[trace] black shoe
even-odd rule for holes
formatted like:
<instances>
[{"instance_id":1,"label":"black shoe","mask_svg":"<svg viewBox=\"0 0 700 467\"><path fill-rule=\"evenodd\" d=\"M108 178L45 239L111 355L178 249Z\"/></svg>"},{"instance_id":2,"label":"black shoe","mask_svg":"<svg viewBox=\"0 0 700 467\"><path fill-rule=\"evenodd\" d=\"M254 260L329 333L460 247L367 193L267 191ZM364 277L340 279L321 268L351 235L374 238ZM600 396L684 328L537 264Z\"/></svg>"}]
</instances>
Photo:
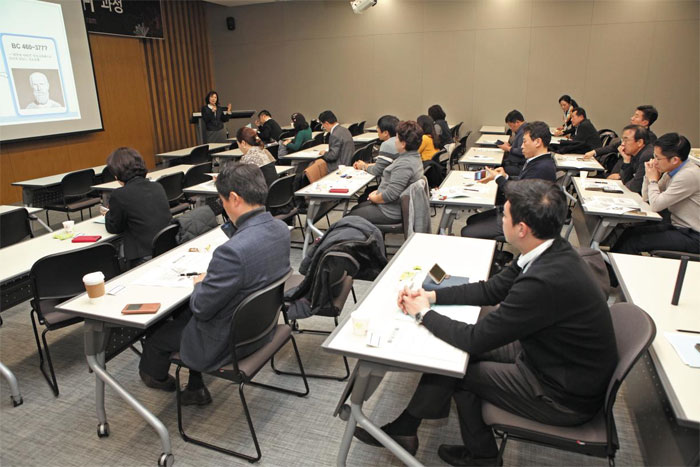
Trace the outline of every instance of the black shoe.
<instances>
[{"instance_id":1,"label":"black shoe","mask_svg":"<svg viewBox=\"0 0 700 467\"><path fill-rule=\"evenodd\" d=\"M187 387L184 388L181 393L180 396L181 405L185 406L194 405L203 406L211 403L212 399L210 394L205 385L200 388L195 390L191 390Z\"/></svg>"},{"instance_id":2,"label":"black shoe","mask_svg":"<svg viewBox=\"0 0 700 467\"><path fill-rule=\"evenodd\" d=\"M419 444L417 435L399 435L387 434L411 455L415 455ZM364 429L356 426L354 434L355 438L356 438L364 443L369 445L383 447L383 445ZM385 431L386 426L380 428Z\"/></svg>"},{"instance_id":3,"label":"black shoe","mask_svg":"<svg viewBox=\"0 0 700 467\"><path fill-rule=\"evenodd\" d=\"M139 374L141 379L147 387L162 390L168 392L174 392L176 389L176 385L175 378L170 375L163 381L157 380L147 373L139 369Z\"/></svg>"},{"instance_id":4,"label":"black shoe","mask_svg":"<svg viewBox=\"0 0 700 467\"><path fill-rule=\"evenodd\" d=\"M447 463L453 466L497 466L497 457L487 458L474 458L470 450L465 445L448 445L444 444L439 446L438 451L438 456Z\"/></svg>"}]
</instances>

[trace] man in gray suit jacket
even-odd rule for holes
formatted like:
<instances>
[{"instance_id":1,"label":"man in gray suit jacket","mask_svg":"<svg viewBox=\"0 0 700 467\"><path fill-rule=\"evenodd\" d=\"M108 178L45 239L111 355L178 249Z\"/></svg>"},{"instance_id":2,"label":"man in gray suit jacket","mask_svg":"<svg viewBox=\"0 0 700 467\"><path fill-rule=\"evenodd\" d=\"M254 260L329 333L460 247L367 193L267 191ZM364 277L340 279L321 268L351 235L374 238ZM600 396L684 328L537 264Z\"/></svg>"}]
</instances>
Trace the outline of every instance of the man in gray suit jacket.
<instances>
[{"instance_id":1,"label":"man in gray suit jacket","mask_svg":"<svg viewBox=\"0 0 700 467\"><path fill-rule=\"evenodd\" d=\"M170 353L179 350L181 359L191 370L187 387L183 393L182 403L186 405L203 405L211 402L211 397L202 380L201 372L215 371L231 361L230 329L233 311L246 297L279 279L289 271L290 235L286 224L273 218L264 208L268 188L263 175L257 165L237 163L226 165L216 179L216 187L222 204L236 229L230 239L216 249L206 272L193 279L195 286L189 302L189 308L182 311L174 320L164 323L146 342L140 364L140 376L147 386L168 391L175 391L175 379L168 374ZM242 358L266 344L266 340L237 350L237 357Z\"/></svg>"},{"instance_id":2,"label":"man in gray suit jacket","mask_svg":"<svg viewBox=\"0 0 700 467\"><path fill-rule=\"evenodd\" d=\"M321 123L324 131L330 133L329 140L329 149L325 152L321 152L322 157L327 163L329 172L336 170L339 165L351 165L353 154L355 150L355 146L350 131L346 128L339 125L336 117L331 110L326 110L319 115L319 120Z\"/></svg>"}]
</instances>

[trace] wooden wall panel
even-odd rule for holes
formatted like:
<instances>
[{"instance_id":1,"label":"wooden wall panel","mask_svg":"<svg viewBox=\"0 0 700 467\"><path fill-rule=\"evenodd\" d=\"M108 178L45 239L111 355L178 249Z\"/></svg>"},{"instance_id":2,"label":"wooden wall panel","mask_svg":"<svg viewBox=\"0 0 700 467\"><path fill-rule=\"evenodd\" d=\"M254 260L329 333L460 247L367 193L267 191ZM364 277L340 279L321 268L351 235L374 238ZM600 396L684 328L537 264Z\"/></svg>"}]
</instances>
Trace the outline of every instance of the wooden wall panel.
<instances>
[{"instance_id":1,"label":"wooden wall panel","mask_svg":"<svg viewBox=\"0 0 700 467\"><path fill-rule=\"evenodd\" d=\"M165 39L161 41L145 41L144 46L148 84L153 113L154 141L156 152L164 152L196 144L195 126L189 123L191 112L199 110L203 104L203 99L206 93L212 86L212 75L210 67L210 57L204 5L201 1L162 2Z\"/></svg>"},{"instance_id":2,"label":"wooden wall panel","mask_svg":"<svg viewBox=\"0 0 700 467\"><path fill-rule=\"evenodd\" d=\"M0 150L0 205L21 201L21 189L11 186L12 182L35 178L103 164L108 154L118 146L130 146L136 148L144 157L149 168L154 166L153 125L149 100L145 61L141 41L137 39L91 34L89 38L91 46L96 80L100 102L104 131L78 135L54 137L40 140L3 144Z\"/></svg>"}]
</instances>

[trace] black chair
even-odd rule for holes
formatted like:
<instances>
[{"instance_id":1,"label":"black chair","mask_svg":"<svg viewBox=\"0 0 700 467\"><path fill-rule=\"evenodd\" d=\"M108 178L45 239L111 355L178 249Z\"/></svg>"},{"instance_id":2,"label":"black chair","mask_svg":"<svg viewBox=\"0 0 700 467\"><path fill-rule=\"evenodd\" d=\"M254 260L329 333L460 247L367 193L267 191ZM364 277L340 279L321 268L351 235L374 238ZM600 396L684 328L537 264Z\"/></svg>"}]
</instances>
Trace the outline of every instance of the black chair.
<instances>
[{"instance_id":1,"label":"black chair","mask_svg":"<svg viewBox=\"0 0 700 467\"><path fill-rule=\"evenodd\" d=\"M89 210L92 206L100 204L100 199L88 196L92 191L91 187L94 183L95 174L93 169L86 169L66 174L61 181L61 202L45 206L46 211L47 225L50 225L49 214L49 210L65 212L68 220L70 220L70 213L80 211L81 216L81 220L84 220L83 213L84 208Z\"/></svg>"},{"instance_id":2,"label":"black chair","mask_svg":"<svg viewBox=\"0 0 700 467\"><path fill-rule=\"evenodd\" d=\"M0 249L17 243L28 237L33 237L33 233L31 229L30 220L30 216L26 208L19 208L0 215Z\"/></svg>"},{"instance_id":3,"label":"black chair","mask_svg":"<svg viewBox=\"0 0 700 467\"><path fill-rule=\"evenodd\" d=\"M116 247L108 243L100 243L73 251L49 255L35 262L30 271L30 279L34 297L31 301L31 318L40 361L40 369L56 397L60 394L46 338L46 332L63 328L81 322L82 318L59 311L55 307L61 303L85 291L82 279L85 274L101 270L107 280L121 274ZM41 336L43 348L39 340L38 325L46 326ZM44 352L48 366L48 373L45 367Z\"/></svg>"},{"instance_id":4,"label":"black chair","mask_svg":"<svg viewBox=\"0 0 700 467\"><path fill-rule=\"evenodd\" d=\"M367 163L372 163L373 159L373 153L375 144L376 143L372 142L363 147L363 151L359 159Z\"/></svg>"},{"instance_id":5,"label":"black chair","mask_svg":"<svg viewBox=\"0 0 700 467\"><path fill-rule=\"evenodd\" d=\"M364 152L365 147L362 147L355 150L352 156L350 165L352 166L355 162L359 161L362 157Z\"/></svg>"},{"instance_id":6,"label":"black chair","mask_svg":"<svg viewBox=\"0 0 700 467\"><path fill-rule=\"evenodd\" d=\"M283 140L287 138L291 138L295 136L295 131L293 130L285 130L287 131L282 131L282 132L279 137L278 140Z\"/></svg>"},{"instance_id":7,"label":"black chair","mask_svg":"<svg viewBox=\"0 0 700 467\"><path fill-rule=\"evenodd\" d=\"M274 144L266 147L266 149L273 157L273 158L277 159L278 155L279 148L279 144Z\"/></svg>"},{"instance_id":8,"label":"black chair","mask_svg":"<svg viewBox=\"0 0 700 467\"><path fill-rule=\"evenodd\" d=\"M212 173L212 162L206 162L199 164L195 165L186 171L185 173L183 185L185 187L189 187L203 183L212 179L207 173Z\"/></svg>"},{"instance_id":9,"label":"black chair","mask_svg":"<svg viewBox=\"0 0 700 467\"><path fill-rule=\"evenodd\" d=\"M179 172L158 178L157 182L161 184L166 192L166 196L169 202L171 215L175 215L181 213L189 209L190 207L189 203L182 202L184 195L183 190L184 176L183 172Z\"/></svg>"},{"instance_id":10,"label":"black chair","mask_svg":"<svg viewBox=\"0 0 700 467\"><path fill-rule=\"evenodd\" d=\"M349 126L348 129L350 132L352 136L356 136L362 134L362 133L363 132L359 131L359 121L358 123L354 123Z\"/></svg>"},{"instance_id":11,"label":"black chair","mask_svg":"<svg viewBox=\"0 0 700 467\"><path fill-rule=\"evenodd\" d=\"M555 426L547 425L516 415L487 402L482 403L482 416L485 423L491 426L502 439L497 461L497 465L502 465L502 457L507 441L511 439L519 440L597 457L608 458L609 466L614 467L615 454L619 446L613 411L618 390L626 376L654 339L656 330L653 320L641 309L633 304L619 303L610 308L617 346L619 360L607 389L603 408L593 419L579 426Z\"/></svg>"},{"instance_id":12,"label":"black chair","mask_svg":"<svg viewBox=\"0 0 700 467\"><path fill-rule=\"evenodd\" d=\"M172 164L175 165L186 164L197 165L209 162L211 162L211 157L209 153L209 145L202 145L193 148L189 155L183 157L176 160L176 164Z\"/></svg>"},{"instance_id":13,"label":"black chair","mask_svg":"<svg viewBox=\"0 0 700 467\"><path fill-rule=\"evenodd\" d=\"M463 123L464 122L461 122L456 125L450 129L452 138L452 140L456 142L460 139L459 136L460 130Z\"/></svg>"},{"instance_id":14,"label":"black chair","mask_svg":"<svg viewBox=\"0 0 700 467\"><path fill-rule=\"evenodd\" d=\"M613 130L609 129L603 129L598 131L598 133L601 139L602 145L601 147L604 147L610 144L610 143L613 139L618 137L617 133Z\"/></svg>"},{"instance_id":15,"label":"black chair","mask_svg":"<svg viewBox=\"0 0 700 467\"><path fill-rule=\"evenodd\" d=\"M279 178L275 166L276 168L275 162L272 162L260 167L262 173L266 181L268 187L275 181Z\"/></svg>"},{"instance_id":16,"label":"black chair","mask_svg":"<svg viewBox=\"0 0 700 467\"><path fill-rule=\"evenodd\" d=\"M338 251L328 251L317 263L315 277L328 286L327 295L330 299L326 304L310 303L311 309L318 308L318 312L313 315L334 318L334 327L338 327L338 319L353 288L353 279L359 271L360 263L350 254ZM349 365L346 357L342 356L345 370L341 375L306 373L306 378L330 379L340 381L346 380L350 375ZM299 327L299 322L297 321L292 324L294 331L300 334L329 335L331 331L312 329L303 329ZM299 285L304 280L304 276L300 274L293 274L285 284L285 292ZM298 372L284 371L275 367L274 357L271 361L272 369L278 374L300 376ZM347 247L356 242L345 242L342 244ZM325 274L326 278L320 278L320 274ZM285 312L285 323L289 322Z\"/></svg>"},{"instance_id":17,"label":"black chair","mask_svg":"<svg viewBox=\"0 0 700 467\"><path fill-rule=\"evenodd\" d=\"M183 440L226 454L255 462L261 458L261 452L248 406L244 394L245 385L256 386L301 397L308 395L309 388L292 330L288 324L278 324L279 316L283 306L284 284L291 274L291 270L281 278L265 288L250 295L239 304L233 313L231 324L231 364L208 374L212 376L230 381L238 385L239 394L249 428L256 450L256 456L252 456L190 437L184 432L181 402L180 372L184 364L176 353L170 360L177 365L176 373L177 389L176 395L177 405L178 427ZM251 381L273 356L291 340L305 389L303 392ZM252 354L240 359L236 355L236 349L244 345L250 345L265 339L271 334L273 339Z\"/></svg>"},{"instance_id":18,"label":"black chair","mask_svg":"<svg viewBox=\"0 0 700 467\"><path fill-rule=\"evenodd\" d=\"M314 119L310 121L310 127L312 131L322 131L322 125L318 120Z\"/></svg>"},{"instance_id":19,"label":"black chair","mask_svg":"<svg viewBox=\"0 0 700 467\"><path fill-rule=\"evenodd\" d=\"M152 244L152 257L154 258L170 250L179 245L176 239L179 229L179 224L175 223L176 224L171 224L165 227L158 232L153 239Z\"/></svg>"},{"instance_id":20,"label":"black chair","mask_svg":"<svg viewBox=\"0 0 700 467\"><path fill-rule=\"evenodd\" d=\"M322 131L316 135L311 139L316 143L313 145L318 145L323 144L327 142L327 136L328 134Z\"/></svg>"},{"instance_id":21,"label":"black chair","mask_svg":"<svg viewBox=\"0 0 700 467\"><path fill-rule=\"evenodd\" d=\"M116 180L115 176L112 173L108 166L105 166L102 171L101 174L101 178L100 182L102 183L106 183L111 182Z\"/></svg>"},{"instance_id":22,"label":"black chair","mask_svg":"<svg viewBox=\"0 0 700 467\"><path fill-rule=\"evenodd\" d=\"M303 228L303 226L298 208L294 207L294 190L293 186L295 175L288 175L278 178L269 185L268 194L266 202L266 208L274 217L288 223L288 221L296 216L300 226L294 228Z\"/></svg>"},{"instance_id":23,"label":"black chair","mask_svg":"<svg viewBox=\"0 0 700 467\"><path fill-rule=\"evenodd\" d=\"M322 144L323 134L324 133L320 133L313 139L304 142L300 148L300 150L304 150Z\"/></svg>"}]
</instances>

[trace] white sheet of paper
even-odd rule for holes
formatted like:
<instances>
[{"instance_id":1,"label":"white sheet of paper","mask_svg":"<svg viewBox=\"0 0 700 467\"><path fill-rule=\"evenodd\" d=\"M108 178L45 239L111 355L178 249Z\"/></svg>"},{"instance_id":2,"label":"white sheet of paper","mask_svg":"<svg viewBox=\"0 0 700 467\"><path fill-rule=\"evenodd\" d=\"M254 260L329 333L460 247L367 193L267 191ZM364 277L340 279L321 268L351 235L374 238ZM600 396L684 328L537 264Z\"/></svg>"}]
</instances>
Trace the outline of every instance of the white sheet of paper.
<instances>
[{"instance_id":1,"label":"white sheet of paper","mask_svg":"<svg viewBox=\"0 0 700 467\"><path fill-rule=\"evenodd\" d=\"M700 334L695 334L672 332L665 332L664 334L665 338L669 341L683 362L685 364L694 368L700 368L700 352L695 349L695 345L700 343Z\"/></svg>"}]
</instances>

